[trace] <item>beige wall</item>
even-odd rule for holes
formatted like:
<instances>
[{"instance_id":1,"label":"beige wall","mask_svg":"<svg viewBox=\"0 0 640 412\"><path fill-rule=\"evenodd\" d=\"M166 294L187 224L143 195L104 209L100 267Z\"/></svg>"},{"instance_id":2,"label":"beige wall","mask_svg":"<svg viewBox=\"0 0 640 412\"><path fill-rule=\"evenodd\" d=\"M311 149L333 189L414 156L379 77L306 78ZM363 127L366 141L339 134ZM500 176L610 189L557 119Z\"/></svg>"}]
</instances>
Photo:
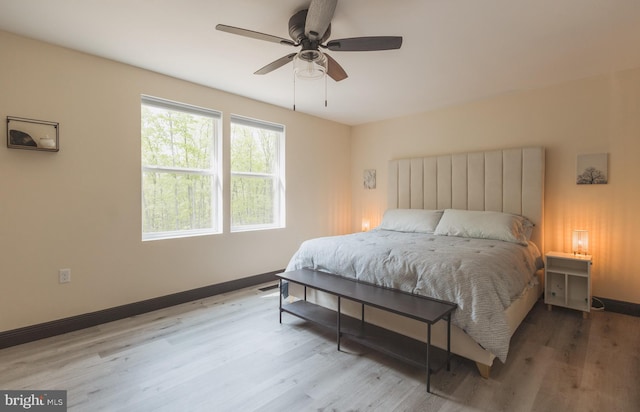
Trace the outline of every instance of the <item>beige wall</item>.
<instances>
[{"instance_id":1,"label":"beige wall","mask_svg":"<svg viewBox=\"0 0 640 412\"><path fill-rule=\"evenodd\" d=\"M394 158L511 147L540 145L546 147L545 234L545 249L570 252L571 248L571 230L588 228L593 259L593 295L640 304L640 259L635 258L637 242L635 238L640 231L640 87L640 68L582 80L537 90L519 92L467 104L396 119L358 126L352 131L353 230L359 230L363 218L369 218L375 227L386 207L387 161ZM577 154L609 153L609 185L575 185ZM376 190L363 190L361 177L364 169L378 169L378 185Z\"/></svg>"},{"instance_id":2,"label":"beige wall","mask_svg":"<svg viewBox=\"0 0 640 412\"><path fill-rule=\"evenodd\" d=\"M344 233L350 230L350 127L308 116L114 62L0 32L0 48L4 57L0 66L0 117L15 116L60 122L60 152L54 153L7 149L5 129L2 125L0 152L0 331L8 330L284 268L300 242L309 237ZM229 234L228 206L225 202L225 234L181 239L141 242L140 167L140 94L146 94L219 110L224 114L224 144L228 149L229 117L232 113L284 124L286 128L287 229ZM59 268L72 268L72 283L60 285L57 279Z\"/></svg>"}]
</instances>

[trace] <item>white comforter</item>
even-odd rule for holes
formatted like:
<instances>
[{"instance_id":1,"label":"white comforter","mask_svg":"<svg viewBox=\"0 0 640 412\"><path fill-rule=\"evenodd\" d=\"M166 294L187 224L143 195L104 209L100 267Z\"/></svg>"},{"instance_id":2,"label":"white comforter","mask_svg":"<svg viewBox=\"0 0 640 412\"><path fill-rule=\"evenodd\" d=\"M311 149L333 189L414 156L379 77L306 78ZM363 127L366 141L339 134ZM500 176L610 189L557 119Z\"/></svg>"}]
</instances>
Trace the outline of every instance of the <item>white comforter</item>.
<instances>
[{"instance_id":1,"label":"white comforter","mask_svg":"<svg viewBox=\"0 0 640 412\"><path fill-rule=\"evenodd\" d=\"M504 311L511 303L536 282L535 272L541 265L540 253L533 243L528 247L497 240L476 239L390 231L376 229L369 232L313 239L304 242L288 264L287 271L306 268L324 271L387 287L458 303L452 322L468 334L483 347L504 362L508 354L510 334Z\"/></svg>"}]
</instances>

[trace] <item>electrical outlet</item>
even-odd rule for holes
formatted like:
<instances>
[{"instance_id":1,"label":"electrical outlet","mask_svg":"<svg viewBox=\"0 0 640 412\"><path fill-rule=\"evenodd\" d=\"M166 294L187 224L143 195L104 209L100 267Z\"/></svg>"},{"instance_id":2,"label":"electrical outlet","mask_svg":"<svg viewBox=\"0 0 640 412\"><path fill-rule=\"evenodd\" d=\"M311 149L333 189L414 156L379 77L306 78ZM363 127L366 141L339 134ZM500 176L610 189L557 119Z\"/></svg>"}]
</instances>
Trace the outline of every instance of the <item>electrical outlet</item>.
<instances>
[{"instance_id":1,"label":"electrical outlet","mask_svg":"<svg viewBox=\"0 0 640 412\"><path fill-rule=\"evenodd\" d=\"M67 268L65 269L60 269L59 272L59 283L69 283L71 280L71 270Z\"/></svg>"}]
</instances>

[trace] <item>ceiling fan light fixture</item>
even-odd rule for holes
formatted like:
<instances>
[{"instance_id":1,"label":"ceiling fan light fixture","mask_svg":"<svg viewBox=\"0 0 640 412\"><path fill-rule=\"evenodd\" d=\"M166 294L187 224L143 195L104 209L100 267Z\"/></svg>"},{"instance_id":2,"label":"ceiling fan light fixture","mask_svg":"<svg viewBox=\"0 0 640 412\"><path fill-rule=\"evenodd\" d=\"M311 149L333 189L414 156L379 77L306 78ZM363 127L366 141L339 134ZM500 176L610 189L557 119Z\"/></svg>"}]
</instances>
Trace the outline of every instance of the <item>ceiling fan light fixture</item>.
<instances>
[{"instance_id":1,"label":"ceiling fan light fixture","mask_svg":"<svg viewBox=\"0 0 640 412\"><path fill-rule=\"evenodd\" d=\"M290 17L288 24L290 40L281 37L223 24L217 24L216 29L227 33L294 47L301 47L302 51L290 53L266 65L255 72L256 75L265 75L293 61L294 69L294 84L297 79L306 80L325 79L329 77L337 82L344 80L349 76L334 58L319 51L319 47L337 52L370 51L378 51L399 49L402 44L402 36L374 36L345 38L328 41L331 35L331 24L338 0L310 0L308 9L301 9Z\"/></svg>"},{"instance_id":2,"label":"ceiling fan light fixture","mask_svg":"<svg viewBox=\"0 0 640 412\"><path fill-rule=\"evenodd\" d=\"M294 73L297 79L304 80L315 80L324 78L327 72L328 64L326 56L320 50L302 50L293 58L294 69Z\"/></svg>"}]
</instances>

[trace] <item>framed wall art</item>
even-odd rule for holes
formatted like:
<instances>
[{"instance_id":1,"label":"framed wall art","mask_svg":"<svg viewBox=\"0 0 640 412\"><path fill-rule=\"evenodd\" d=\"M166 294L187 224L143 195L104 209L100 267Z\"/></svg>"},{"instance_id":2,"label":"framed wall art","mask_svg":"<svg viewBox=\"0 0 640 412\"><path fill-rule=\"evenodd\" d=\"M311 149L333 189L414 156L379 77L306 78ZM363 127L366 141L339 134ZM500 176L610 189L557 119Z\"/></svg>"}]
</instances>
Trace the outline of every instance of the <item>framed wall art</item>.
<instances>
[{"instance_id":1,"label":"framed wall art","mask_svg":"<svg viewBox=\"0 0 640 412\"><path fill-rule=\"evenodd\" d=\"M363 177L363 185L364 189L366 189L371 190L376 188L376 170L374 169L366 169L368 170L364 170Z\"/></svg>"},{"instance_id":2,"label":"framed wall art","mask_svg":"<svg viewBox=\"0 0 640 412\"><path fill-rule=\"evenodd\" d=\"M600 154L594 154L578 155L577 162L577 175L576 184L582 185L585 184L608 184L608 158L607 153L602 153Z\"/></svg>"},{"instance_id":3,"label":"framed wall art","mask_svg":"<svg viewBox=\"0 0 640 412\"><path fill-rule=\"evenodd\" d=\"M59 123L55 122L15 117L7 116L7 147L10 148L32 150L56 152L59 151Z\"/></svg>"}]
</instances>

